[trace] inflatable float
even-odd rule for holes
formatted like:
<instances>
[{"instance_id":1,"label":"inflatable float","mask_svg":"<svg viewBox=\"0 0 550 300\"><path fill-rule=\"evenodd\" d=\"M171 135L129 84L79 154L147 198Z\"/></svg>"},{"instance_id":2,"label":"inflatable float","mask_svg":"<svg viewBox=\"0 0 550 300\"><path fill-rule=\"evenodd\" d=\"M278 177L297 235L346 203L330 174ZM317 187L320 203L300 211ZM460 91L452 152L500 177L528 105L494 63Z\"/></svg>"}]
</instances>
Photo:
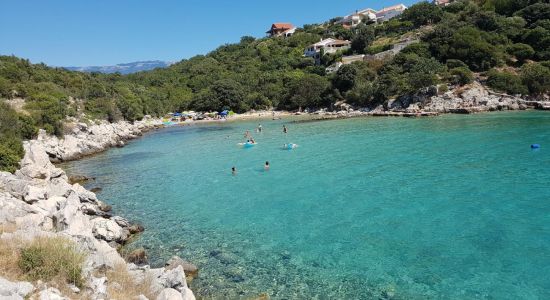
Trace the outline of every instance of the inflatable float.
<instances>
[{"instance_id":1,"label":"inflatable float","mask_svg":"<svg viewBox=\"0 0 550 300\"><path fill-rule=\"evenodd\" d=\"M296 148L297 147L299 146L297 144L289 143L288 144L284 144L283 147L284 150L291 150Z\"/></svg>"},{"instance_id":2,"label":"inflatable float","mask_svg":"<svg viewBox=\"0 0 550 300\"><path fill-rule=\"evenodd\" d=\"M250 148L256 145L257 145L257 143L247 142L243 143L238 143L238 145L243 147L246 148Z\"/></svg>"},{"instance_id":3,"label":"inflatable float","mask_svg":"<svg viewBox=\"0 0 550 300\"><path fill-rule=\"evenodd\" d=\"M540 144L531 144L531 148L534 149L539 149L540 148Z\"/></svg>"}]
</instances>

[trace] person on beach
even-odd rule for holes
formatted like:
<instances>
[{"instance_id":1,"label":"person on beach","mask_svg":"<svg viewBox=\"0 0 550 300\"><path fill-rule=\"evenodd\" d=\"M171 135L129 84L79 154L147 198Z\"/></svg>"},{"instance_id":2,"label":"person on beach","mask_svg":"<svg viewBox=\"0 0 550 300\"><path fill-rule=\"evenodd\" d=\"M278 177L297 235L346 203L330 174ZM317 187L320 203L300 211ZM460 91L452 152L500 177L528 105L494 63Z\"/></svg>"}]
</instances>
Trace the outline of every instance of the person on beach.
<instances>
[{"instance_id":1,"label":"person on beach","mask_svg":"<svg viewBox=\"0 0 550 300\"><path fill-rule=\"evenodd\" d=\"M270 165L268 161L266 161L264 166L264 170L267 171L269 170L270 166Z\"/></svg>"},{"instance_id":2,"label":"person on beach","mask_svg":"<svg viewBox=\"0 0 550 300\"><path fill-rule=\"evenodd\" d=\"M257 130L260 134L262 131L262 126L263 125L259 124Z\"/></svg>"},{"instance_id":3,"label":"person on beach","mask_svg":"<svg viewBox=\"0 0 550 300\"><path fill-rule=\"evenodd\" d=\"M283 133L285 133L285 135L288 131L286 125L283 125Z\"/></svg>"},{"instance_id":4,"label":"person on beach","mask_svg":"<svg viewBox=\"0 0 550 300\"><path fill-rule=\"evenodd\" d=\"M232 173L232 175L236 175L237 173L236 167L234 165L231 169Z\"/></svg>"}]
</instances>

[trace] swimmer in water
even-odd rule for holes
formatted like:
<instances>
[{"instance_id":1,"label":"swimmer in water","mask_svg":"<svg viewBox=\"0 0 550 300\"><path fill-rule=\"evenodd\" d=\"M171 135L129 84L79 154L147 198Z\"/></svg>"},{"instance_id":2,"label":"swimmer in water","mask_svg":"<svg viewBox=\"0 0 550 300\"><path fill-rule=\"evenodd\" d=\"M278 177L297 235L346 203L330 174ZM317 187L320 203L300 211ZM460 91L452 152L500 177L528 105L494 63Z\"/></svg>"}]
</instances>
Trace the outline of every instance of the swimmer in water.
<instances>
[{"instance_id":1,"label":"swimmer in water","mask_svg":"<svg viewBox=\"0 0 550 300\"><path fill-rule=\"evenodd\" d=\"M245 134L244 135L245 138L249 139L251 135L250 134L249 130L246 130Z\"/></svg>"},{"instance_id":2,"label":"swimmer in water","mask_svg":"<svg viewBox=\"0 0 550 300\"><path fill-rule=\"evenodd\" d=\"M232 175L236 175L237 173L236 167L234 165L231 169L232 173Z\"/></svg>"},{"instance_id":3,"label":"swimmer in water","mask_svg":"<svg viewBox=\"0 0 550 300\"><path fill-rule=\"evenodd\" d=\"M262 131L262 126L263 125L259 124L257 130L257 131L261 133Z\"/></svg>"},{"instance_id":4,"label":"swimmer in water","mask_svg":"<svg viewBox=\"0 0 550 300\"><path fill-rule=\"evenodd\" d=\"M283 127L283 133L285 133L285 135L288 131L286 126L284 124Z\"/></svg>"},{"instance_id":5,"label":"swimmer in water","mask_svg":"<svg viewBox=\"0 0 550 300\"><path fill-rule=\"evenodd\" d=\"M266 161L264 166L264 170L267 171L269 170L270 166L270 165L268 161Z\"/></svg>"}]
</instances>

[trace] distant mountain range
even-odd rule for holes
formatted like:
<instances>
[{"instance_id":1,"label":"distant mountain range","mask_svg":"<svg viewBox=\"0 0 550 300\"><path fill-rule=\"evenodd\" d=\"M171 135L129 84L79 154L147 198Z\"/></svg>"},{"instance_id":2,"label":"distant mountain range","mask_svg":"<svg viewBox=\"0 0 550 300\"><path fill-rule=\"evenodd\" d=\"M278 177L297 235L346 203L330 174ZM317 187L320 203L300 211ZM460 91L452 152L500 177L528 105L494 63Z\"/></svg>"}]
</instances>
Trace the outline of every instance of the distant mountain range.
<instances>
[{"instance_id":1,"label":"distant mountain range","mask_svg":"<svg viewBox=\"0 0 550 300\"><path fill-rule=\"evenodd\" d=\"M144 71L152 70L158 68L164 68L170 66L174 62L168 62L156 60L151 61L142 61L127 63L119 64L112 66L99 66L77 67L63 67L66 69L74 71L87 72L113 73L118 72L122 74L129 74Z\"/></svg>"}]
</instances>

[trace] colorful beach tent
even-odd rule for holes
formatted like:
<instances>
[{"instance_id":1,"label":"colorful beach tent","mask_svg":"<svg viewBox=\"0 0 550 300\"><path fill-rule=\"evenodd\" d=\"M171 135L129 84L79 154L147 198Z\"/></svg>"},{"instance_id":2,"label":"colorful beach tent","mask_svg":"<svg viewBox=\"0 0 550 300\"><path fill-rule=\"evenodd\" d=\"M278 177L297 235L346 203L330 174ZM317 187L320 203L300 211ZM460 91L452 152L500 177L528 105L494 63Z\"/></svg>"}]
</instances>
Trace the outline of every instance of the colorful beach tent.
<instances>
[{"instance_id":1,"label":"colorful beach tent","mask_svg":"<svg viewBox=\"0 0 550 300\"><path fill-rule=\"evenodd\" d=\"M227 110L225 110L221 112L218 114L222 116L227 116L229 113L229 111Z\"/></svg>"}]
</instances>

